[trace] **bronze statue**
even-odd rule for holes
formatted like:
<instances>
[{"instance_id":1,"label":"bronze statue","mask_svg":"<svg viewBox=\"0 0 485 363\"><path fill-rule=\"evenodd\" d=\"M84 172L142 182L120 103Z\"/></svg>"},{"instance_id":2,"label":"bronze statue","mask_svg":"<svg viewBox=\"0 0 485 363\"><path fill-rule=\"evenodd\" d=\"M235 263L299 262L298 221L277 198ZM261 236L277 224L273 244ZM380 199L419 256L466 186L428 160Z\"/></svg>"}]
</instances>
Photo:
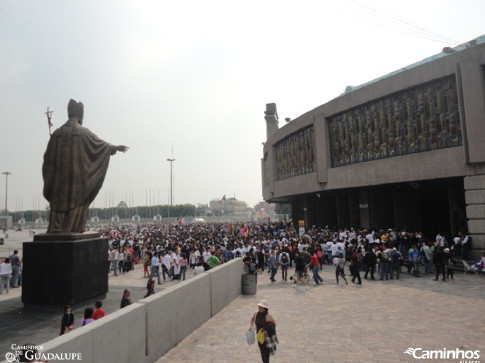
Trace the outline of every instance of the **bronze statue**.
<instances>
[{"instance_id":1,"label":"bronze statue","mask_svg":"<svg viewBox=\"0 0 485 363\"><path fill-rule=\"evenodd\" d=\"M108 167L110 156L114 155L117 151L126 152L129 148L122 145L116 146L103 141L82 125L84 106L71 99L68 105L68 121L54 132L50 138L44 157L43 169L44 189L43 194L50 204L50 218L47 233L82 233L85 229L89 206L95 198L102 186Z\"/></svg>"}]
</instances>

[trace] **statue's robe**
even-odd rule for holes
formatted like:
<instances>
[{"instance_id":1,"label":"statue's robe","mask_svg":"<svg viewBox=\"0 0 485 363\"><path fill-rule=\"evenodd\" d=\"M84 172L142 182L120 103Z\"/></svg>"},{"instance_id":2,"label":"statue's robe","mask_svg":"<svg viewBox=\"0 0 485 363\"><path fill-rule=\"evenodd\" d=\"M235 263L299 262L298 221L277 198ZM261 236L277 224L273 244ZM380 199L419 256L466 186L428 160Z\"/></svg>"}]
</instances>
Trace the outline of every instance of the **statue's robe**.
<instances>
[{"instance_id":1,"label":"statue's robe","mask_svg":"<svg viewBox=\"0 0 485 363\"><path fill-rule=\"evenodd\" d=\"M94 134L74 120L68 120L65 124L55 131L51 137L44 155L43 173L44 185L43 195L50 202L50 219L47 233L72 232L82 233L85 229L89 206L95 198L102 186L108 167L110 156L116 153L116 147L100 139Z\"/></svg>"}]
</instances>

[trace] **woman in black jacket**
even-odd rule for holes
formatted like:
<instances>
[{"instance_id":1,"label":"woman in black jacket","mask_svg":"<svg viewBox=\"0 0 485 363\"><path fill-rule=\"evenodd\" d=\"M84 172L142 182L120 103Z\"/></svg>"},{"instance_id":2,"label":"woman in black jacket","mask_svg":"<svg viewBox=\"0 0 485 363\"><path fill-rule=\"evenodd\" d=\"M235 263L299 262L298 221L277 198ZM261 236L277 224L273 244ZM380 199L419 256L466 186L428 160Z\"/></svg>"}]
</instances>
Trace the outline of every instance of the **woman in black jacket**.
<instances>
[{"instance_id":1,"label":"woman in black jacket","mask_svg":"<svg viewBox=\"0 0 485 363\"><path fill-rule=\"evenodd\" d=\"M442 273L442 280L445 281L445 271L446 257L444 252L442 248L437 246L438 250L434 255L433 258L433 262L435 266L436 270L436 275L434 281L438 281L440 272Z\"/></svg>"},{"instance_id":2,"label":"woman in black jacket","mask_svg":"<svg viewBox=\"0 0 485 363\"><path fill-rule=\"evenodd\" d=\"M71 306L67 305L61 321L61 328L60 335L64 335L66 328L70 331L72 328L73 323L74 325L74 316L72 312L71 311Z\"/></svg>"},{"instance_id":3,"label":"woman in black jacket","mask_svg":"<svg viewBox=\"0 0 485 363\"><path fill-rule=\"evenodd\" d=\"M147 283L147 292L144 298L148 297L154 294L155 293L154 289L155 285L155 280L149 280Z\"/></svg>"}]
</instances>

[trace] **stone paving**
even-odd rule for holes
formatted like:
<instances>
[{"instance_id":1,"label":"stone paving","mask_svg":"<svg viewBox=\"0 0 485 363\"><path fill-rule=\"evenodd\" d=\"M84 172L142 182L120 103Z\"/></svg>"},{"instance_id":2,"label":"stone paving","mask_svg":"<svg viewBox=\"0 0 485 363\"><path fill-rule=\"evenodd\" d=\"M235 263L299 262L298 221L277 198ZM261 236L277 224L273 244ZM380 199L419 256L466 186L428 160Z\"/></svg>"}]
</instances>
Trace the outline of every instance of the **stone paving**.
<instances>
[{"instance_id":1,"label":"stone paving","mask_svg":"<svg viewBox=\"0 0 485 363\"><path fill-rule=\"evenodd\" d=\"M270 360L276 362L411 362L416 360L403 352L409 348L421 348L425 350L453 349L480 350L481 362L485 361L485 280L483 276L456 273L454 281L433 281L434 276L428 275L416 278L404 273L399 280L380 281L364 280L362 286L353 283L336 285L333 266L325 266L321 275L325 280L323 285L317 286L312 282L309 292L301 287L293 289L290 282L283 283L279 274L277 283L271 283L266 272L258 273L258 293L254 296L241 296L162 357L158 362L261 362L258 345L247 346L245 332L260 300L265 299L270 303L270 311L276 321L279 343L276 354ZM460 360L428 360L424 362L442 361L451 362Z\"/></svg>"}]
</instances>

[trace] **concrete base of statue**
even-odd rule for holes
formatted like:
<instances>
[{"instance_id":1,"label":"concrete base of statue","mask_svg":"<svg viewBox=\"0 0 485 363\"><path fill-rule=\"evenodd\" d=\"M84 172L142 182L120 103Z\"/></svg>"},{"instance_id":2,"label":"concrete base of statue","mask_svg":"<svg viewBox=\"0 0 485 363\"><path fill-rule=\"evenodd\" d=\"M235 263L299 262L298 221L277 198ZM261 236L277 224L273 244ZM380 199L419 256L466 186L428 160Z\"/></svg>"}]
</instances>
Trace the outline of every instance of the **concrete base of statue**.
<instances>
[{"instance_id":1,"label":"concrete base of statue","mask_svg":"<svg viewBox=\"0 0 485 363\"><path fill-rule=\"evenodd\" d=\"M109 271L108 254L108 240L99 238L97 233L87 232L83 233L48 233L36 235L33 242L23 242L22 302L27 305L72 305L104 295L108 292L108 275Z\"/></svg>"}]
</instances>

